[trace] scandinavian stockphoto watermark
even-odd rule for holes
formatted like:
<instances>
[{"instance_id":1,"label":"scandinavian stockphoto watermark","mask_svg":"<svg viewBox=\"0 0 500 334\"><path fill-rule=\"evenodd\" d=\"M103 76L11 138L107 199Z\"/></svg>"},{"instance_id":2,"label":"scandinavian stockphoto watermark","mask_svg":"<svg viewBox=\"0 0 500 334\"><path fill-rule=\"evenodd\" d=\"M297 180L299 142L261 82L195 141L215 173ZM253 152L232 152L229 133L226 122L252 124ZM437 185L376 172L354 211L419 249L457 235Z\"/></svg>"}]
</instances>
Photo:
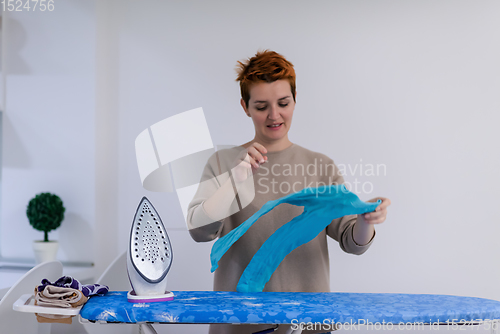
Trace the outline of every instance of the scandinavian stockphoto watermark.
<instances>
[{"instance_id":1,"label":"scandinavian stockphoto watermark","mask_svg":"<svg viewBox=\"0 0 500 334\"><path fill-rule=\"evenodd\" d=\"M500 320L480 319L474 319L470 320L460 319L448 319L444 321L429 319L428 323L420 322L387 322L383 320L382 322L375 321L373 322L367 319L359 319L356 323L352 320L349 322L335 322L331 319L324 319L323 322L301 322L297 319L292 319L291 324L291 330L320 330L325 331L342 330L397 330L423 330L427 329L434 330L445 330L450 331L465 330L469 327L476 329L497 331L500 327Z\"/></svg>"},{"instance_id":2,"label":"scandinavian stockphoto watermark","mask_svg":"<svg viewBox=\"0 0 500 334\"><path fill-rule=\"evenodd\" d=\"M374 192L374 186L368 177L377 176L387 176L387 166L384 164L363 163L361 158L359 163L351 164L339 164L337 165L315 158L313 163L307 164L296 163L294 164L286 163L283 164L275 163L268 167L265 163L260 165L259 175L256 192L262 194L269 194L267 193L279 194L297 192L305 188L312 188L316 189L318 195L327 191L331 192L332 188L326 189L321 187L326 185L343 183L346 189L357 194L370 194Z\"/></svg>"}]
</instances>

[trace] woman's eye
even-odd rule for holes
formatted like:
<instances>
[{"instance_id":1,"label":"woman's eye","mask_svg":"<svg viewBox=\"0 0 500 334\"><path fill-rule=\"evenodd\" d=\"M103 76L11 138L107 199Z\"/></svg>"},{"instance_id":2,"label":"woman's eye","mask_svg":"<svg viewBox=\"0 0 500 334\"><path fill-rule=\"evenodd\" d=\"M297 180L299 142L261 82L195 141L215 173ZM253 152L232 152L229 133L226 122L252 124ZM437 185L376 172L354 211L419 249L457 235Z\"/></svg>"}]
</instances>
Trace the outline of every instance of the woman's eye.
<instances>
[{"instance_id":1,"label":"woman's eye","mask_svg":"<svg viewBox=\"0 0 500 334\"><path fill-rule=\"evenodd\" d=\"M260 107L255 108L259 111L262 111L266 109L266 107L262 107L258 108Z\"/></svg>"},{"instance_id":2,"label":"woman's eye","mask_svg":"<svg viewBox=\"0 0 500 334\"><path fill-rule=\"evenodd\" d=\"M288 106L288 104L279 104L280 107L284 107Z\"/></svg>"}]
</instances>

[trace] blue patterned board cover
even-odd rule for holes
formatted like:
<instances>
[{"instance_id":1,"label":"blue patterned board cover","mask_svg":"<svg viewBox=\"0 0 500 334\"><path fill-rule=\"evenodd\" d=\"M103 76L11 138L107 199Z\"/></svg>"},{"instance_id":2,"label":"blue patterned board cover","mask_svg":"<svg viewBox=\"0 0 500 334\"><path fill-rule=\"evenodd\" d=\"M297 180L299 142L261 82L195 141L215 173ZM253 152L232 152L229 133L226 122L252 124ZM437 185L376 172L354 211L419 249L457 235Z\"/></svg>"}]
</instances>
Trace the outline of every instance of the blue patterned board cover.
<instances>
[{"instance_id":1,"label":"blue patterned board cover","mask_svg":"<svg viewBox=\"0 0 500 334\"><path fill-rule=\"evenodd\" d=\"M326 319L332 323L336 322L358 324L362 324L361 319L366 322L417 323L446 323L447 320L464 321L500 319L500 302L490 299L444 295L419 294L367 293L342 293L262 292L248 293L213 291L174 291L174 301L146 303L128 303L126 291L112 291L104 296L94 296L85 304L80 313L82 318L92 321L135 323L145 322L170 323L221 323L244 324L290 324L296 322L322 322Z\"/></svg>"}]
</instances>

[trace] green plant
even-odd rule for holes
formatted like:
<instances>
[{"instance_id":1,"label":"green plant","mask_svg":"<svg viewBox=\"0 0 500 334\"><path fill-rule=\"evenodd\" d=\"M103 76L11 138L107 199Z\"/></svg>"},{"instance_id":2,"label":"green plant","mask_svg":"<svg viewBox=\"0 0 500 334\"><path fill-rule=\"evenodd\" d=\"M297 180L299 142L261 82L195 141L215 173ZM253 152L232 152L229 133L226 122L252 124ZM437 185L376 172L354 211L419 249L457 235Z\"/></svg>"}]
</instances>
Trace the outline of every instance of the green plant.
<instances>
[{"instance_id":1,"label":"green plant","mask_svg":"<svg viewBox=\"0 0 500 334\"><path fill-rule=\"evenodd\" d=\"M35 229L44 232L44 242L48 242L48 232L58 228L63 220L65 209L62 200L56 195L49 193L40 193L30 200L26 213L30 223Z\"/></svg>"}]
</instances>

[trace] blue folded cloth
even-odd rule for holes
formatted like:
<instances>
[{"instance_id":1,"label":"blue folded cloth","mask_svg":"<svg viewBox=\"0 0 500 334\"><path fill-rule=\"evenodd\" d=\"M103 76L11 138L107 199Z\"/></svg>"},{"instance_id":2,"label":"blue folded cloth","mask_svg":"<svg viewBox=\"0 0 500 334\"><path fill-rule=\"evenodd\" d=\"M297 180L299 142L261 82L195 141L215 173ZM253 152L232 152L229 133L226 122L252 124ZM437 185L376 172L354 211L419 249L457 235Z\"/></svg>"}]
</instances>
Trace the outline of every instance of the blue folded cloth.
<instances>
[{"instance_id":1,"label":"blue folded cloth","mask_svg":"<svg viewBox=\"0 0 500 334\"><path fill-rule=\"evenodd\" d=\"M39 292L44 290L47 285L72 288L80 291L87 297L95 295L104 295L109 291L109 287L104 285L97 284L83 285L76 279L70 276L63 276L54 282L50 282L47 278L42 279L41 284L37 288Z\"/></svg>"}]
</instances>

